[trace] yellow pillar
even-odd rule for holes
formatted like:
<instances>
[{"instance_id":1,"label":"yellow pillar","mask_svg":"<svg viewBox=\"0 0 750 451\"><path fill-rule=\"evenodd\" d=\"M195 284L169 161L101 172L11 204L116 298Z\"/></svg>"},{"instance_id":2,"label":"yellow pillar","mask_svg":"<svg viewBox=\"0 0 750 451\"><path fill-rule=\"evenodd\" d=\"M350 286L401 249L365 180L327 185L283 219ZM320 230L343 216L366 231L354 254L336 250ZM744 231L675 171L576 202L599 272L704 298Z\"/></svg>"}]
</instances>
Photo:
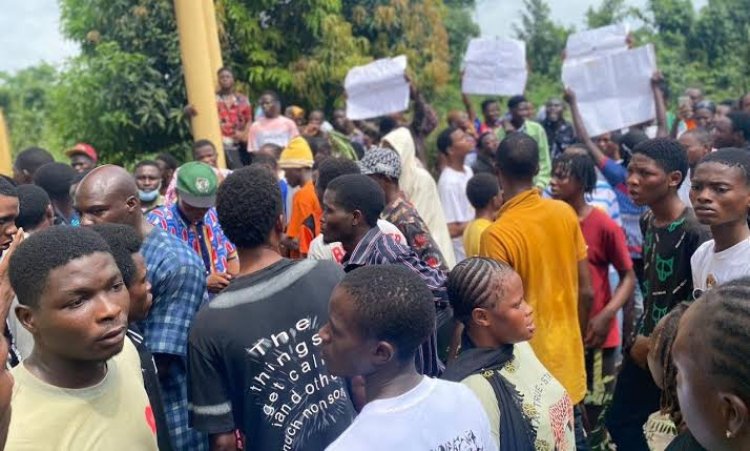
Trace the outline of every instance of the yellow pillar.
<instances>
[{"instance_id":1,"label":"yellow pillar","mask_svg":"<svg viewBox=\"0 0 750 451\"><path fill-rule=\"evenodd\" d=\"M2 108L0 108L0 173L8 176L12 176L12 165L10 137Z\"/></svg>"},{"instance_id":2,"label":"yellow pillar","mask_svg":"<svg viewBox=\"0 0 750 451\"><path fill-rule=\"evenodd\" d=\"M207 37L207 41L214 86L218 90L218 79L217 72L223 65L216 18L216 14L214 6L214 0L201 0L204 20Z\"/></svg>"},{"instance_id":3,"label":"yellow pillar","mask_svg":"<svg viewBox=\"0 0 750 451\"><path fill-rule=\"evenodd\" d=\"M178 29L183 70L189 103L194 106L198 114L191 118L192 133L195 140L202 139L207 139L214 143L218 150L218 166L226 169L226 164L219 122L213 79L213 72L209 55L208 40L201 0L174 0L175 11Z\"/></svg>"}]
</instances>

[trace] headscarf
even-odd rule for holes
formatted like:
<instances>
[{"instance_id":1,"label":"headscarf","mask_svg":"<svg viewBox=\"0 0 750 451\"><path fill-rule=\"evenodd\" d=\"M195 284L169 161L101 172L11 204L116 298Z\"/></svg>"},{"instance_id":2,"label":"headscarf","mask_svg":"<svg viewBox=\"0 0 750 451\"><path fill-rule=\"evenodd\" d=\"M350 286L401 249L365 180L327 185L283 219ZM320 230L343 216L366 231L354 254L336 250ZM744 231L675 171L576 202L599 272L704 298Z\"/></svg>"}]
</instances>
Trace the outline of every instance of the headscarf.
<instances>
[{"instance_id":1,"label":"headscarf","mask_svg":"<svg viewBox=\"0 0 750 451\"><path fill-rule=\"evenodd\" d=\"M401 175L399 179L400 188L414 206L421 217L425 222L433 238L443 255L446 266L450 269L455 265L455 255L436 184L430 173L420 166L416 157L414 141L408 127L399 127L385 136L382 141L387 144L398 153L401 159Z\"/></svg>"},{"instance_id":2,"label":"headscarf","mask_svg":"<svg viewBox=\"0 0 750 451\"><path fill-rule=\"evenodd\" d=\"M522 397L516 390L499 372L507 362L513 358L514 345L508 344L495 349L474 347L466 333L462 337L462 351L454 361L450 363L441 377L446 380L460 382L474 374L482 374L492 387L500 407L500 449L511 451L533 451L536 433L534 427L524 415L522 409ZM486 375L486 371L491 371L491 377Z\"/></svg>"}]
</instances>

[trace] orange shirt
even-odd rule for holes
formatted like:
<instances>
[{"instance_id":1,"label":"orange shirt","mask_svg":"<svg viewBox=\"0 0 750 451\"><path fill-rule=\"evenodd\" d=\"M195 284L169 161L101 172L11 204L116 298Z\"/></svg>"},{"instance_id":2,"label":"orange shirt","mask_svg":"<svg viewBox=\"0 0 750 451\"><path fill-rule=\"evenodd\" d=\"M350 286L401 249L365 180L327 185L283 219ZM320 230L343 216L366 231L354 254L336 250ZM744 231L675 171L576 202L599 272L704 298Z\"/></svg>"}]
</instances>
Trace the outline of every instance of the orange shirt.
<instances>
[{"instance_id":1,"label":"orange shirt","mask_svg":"<svg viewBox=\"0 0 750 451\"><path fill-rule=\"evenodd\" d=\"M290 238L297 239L299 244L299 251L291 253L293 258L303 257L308 253L310 244L315 237L320 233L320 221L322 214L322 210L312 181L308 181L295 193L293 198L291 215L287 229L287 234Z\"/></svg>"},{"instance_id":2,"label":"orange shirt","mask_svg":"<svg viewBox=\"0 0 750 451\"><path fill-rule=\"evenodd\" d=\"M587 260L587 249L575 211L564 202L542 198L538 190L534 188L516 195L504 204L497 220L482 233L479 255L507 262L521 277L525 290L525 298L534 310L536 333L530 342L538 358L566 389L575 404L583 400L586 392L586 379L583 346L578 314L578 262Z\"/></svg>"}]
</instances>

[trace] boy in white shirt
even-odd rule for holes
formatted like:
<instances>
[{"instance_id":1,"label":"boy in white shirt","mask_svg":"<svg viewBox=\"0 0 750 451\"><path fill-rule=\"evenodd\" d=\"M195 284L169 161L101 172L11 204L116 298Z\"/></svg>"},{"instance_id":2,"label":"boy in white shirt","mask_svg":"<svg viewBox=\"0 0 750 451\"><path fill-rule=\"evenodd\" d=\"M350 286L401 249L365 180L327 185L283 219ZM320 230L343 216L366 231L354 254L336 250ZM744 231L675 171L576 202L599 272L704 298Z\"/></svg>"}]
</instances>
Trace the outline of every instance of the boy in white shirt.
<instances>
[{"instance_id":1,"label":"boy in white shirt","mask_svg":"<svg viewBox=\"0 0 750 451\"><path fill-rule=\"evenodd\" d=\"M474 209L471 205L466 194L466 189L468 182L474 175L472 169L465 165L465 156L475 148L475 140L460 128L449 127L440 134L437 141L438 150L445 156L447 164L441 173L438 182L438 191L452 241L457 263L466 258L463 242L463 233L468 224L474 219L475 214Z\"/></svg>"},{"instance_id":2,"label":"boy in white shirt","mask_svg":"<svg viewBox=\"0 0 750 451\"><path fill-rule=\"evenodd\" d=\"M712 287L741 277L750 276L750 229L747 222L750 205L750 155L746 150L734 148L725 148L706 155L696 167L692 175L692 184L690 196L697 219L703 224L710 226L714 239L704 243L696 250L691 259L692 276L696 297Z\"/></svg>"},{"instance_id":3,"label":"boy in white shirt","mask_svg":"<svg viewBox=\"0 0 750 451\"><path fill-rule=\"evenodd\" d=\"M490 433L489 422L478 399L469 389L461 384L429 378L416 373L415 355L421 344L430 337L435 327L435 308L431 292L416 274L399 264L365 266L348 273L332 293L329 308L329 321L318 331L322 342L322 355L332 375L349 377L363 376L366 402L359 415L348 429L328 447L329 451L344 450L349 451L395 449L446 449L483 450L498 449Z\"/></svg>"}]
</instances>

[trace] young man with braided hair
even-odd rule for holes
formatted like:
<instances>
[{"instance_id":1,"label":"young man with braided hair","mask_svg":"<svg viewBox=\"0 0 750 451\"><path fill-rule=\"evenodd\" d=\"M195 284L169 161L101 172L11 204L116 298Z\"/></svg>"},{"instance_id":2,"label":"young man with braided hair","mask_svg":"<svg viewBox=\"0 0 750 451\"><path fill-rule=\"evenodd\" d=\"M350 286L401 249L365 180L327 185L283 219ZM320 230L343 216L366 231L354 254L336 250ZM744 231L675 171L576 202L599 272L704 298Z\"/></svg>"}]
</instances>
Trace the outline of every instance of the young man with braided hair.
<instances>
[{"instance_id":1,"label":"young man with braided hair","mask_svg":"<svg viewBox=\"0 0 750 451\"><path fill-rule=\"evenodd\" d=\"M442 378L461 382L472 390L480 400L488 416L493 437L501 450L523 450L546 449L570 450L575 448L573 405L566 391L541 363L528 343L536 330L532 308L526 301L521 278L511 267L504 263L485 258L470 258L457 264L450 274L448 282L449 295L456 318L464 324L461 353L448 367ZM521 400L534 399L537 415L533 416L524 408Z\"/></svg>"}]
</instances>

